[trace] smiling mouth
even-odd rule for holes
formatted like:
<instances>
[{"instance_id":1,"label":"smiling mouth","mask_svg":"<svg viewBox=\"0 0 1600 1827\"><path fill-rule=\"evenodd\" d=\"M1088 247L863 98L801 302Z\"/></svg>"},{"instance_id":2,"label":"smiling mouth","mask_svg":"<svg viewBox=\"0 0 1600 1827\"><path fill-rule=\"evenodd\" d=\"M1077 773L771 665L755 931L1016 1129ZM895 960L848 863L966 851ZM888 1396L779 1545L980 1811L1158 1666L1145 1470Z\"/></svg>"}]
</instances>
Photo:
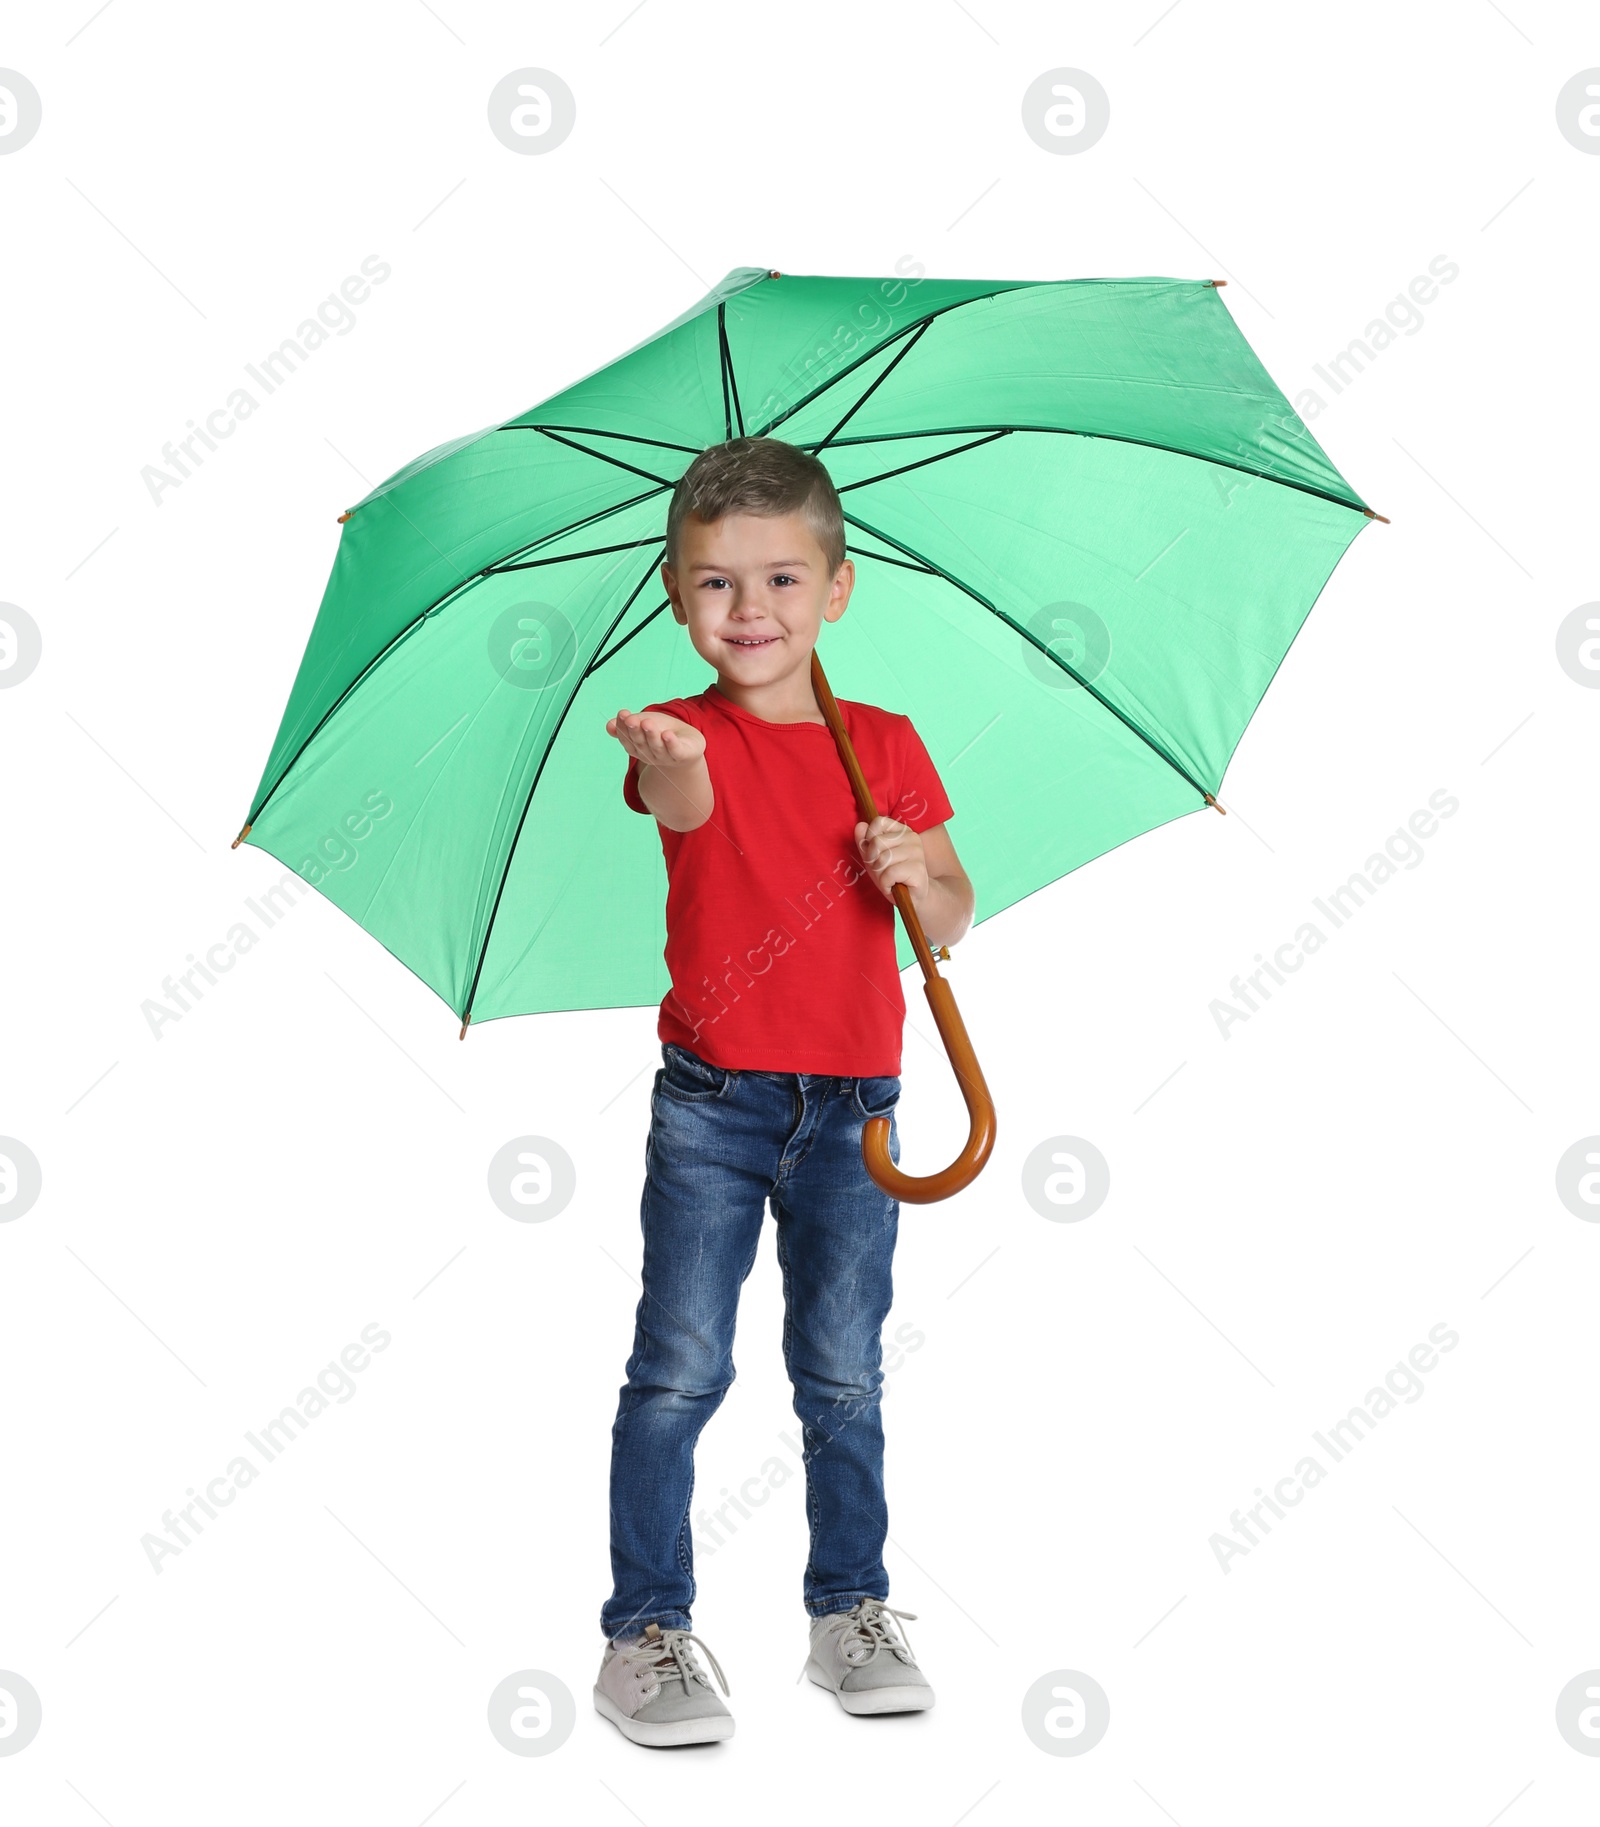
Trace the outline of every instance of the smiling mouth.
<instances>
[{"instance_id":1,"label":"smiling mouth","mask_svg":"<svg viewBox=\"0 0 1600 1827\"><path fill-rule=\"evenodd\" d=\"M722 637L730 644L751 648L763 646L774 642L780 637L760 637L756 638L736 637Z\"/></svg>"}]
</instances>

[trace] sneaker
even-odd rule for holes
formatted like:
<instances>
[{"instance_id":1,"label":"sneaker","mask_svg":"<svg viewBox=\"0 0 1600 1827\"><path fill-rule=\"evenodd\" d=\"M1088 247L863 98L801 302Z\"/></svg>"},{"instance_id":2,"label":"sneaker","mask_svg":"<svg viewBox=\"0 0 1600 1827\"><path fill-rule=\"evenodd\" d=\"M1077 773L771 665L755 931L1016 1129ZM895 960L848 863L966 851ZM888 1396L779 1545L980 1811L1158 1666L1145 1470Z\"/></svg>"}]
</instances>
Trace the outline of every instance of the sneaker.
<instances>
[{"instance_id":1,"label":"sneaker","mask_svg":"<svg viewBox=\"0 0 1600 1827\"><path fill-rule=\"evenodd\" d=\"M896 1618L915 1618L917 1614L891 1610L883 1600L868 1596L849 1610L813 1619L810 1629L811 1650L805 1670L812 1682L833 1692L846 1712L859 1715L924 1710L934 1705L934 1692L892 1620Z\"/></svg>"},{"instance_id":2,"label":"sneaker","mask_svg":"<svg viewBox=\"0 0 1600 1827\"><path fill-rule=\"evenodd\" d=\"M709 1648L688 1630L670 1627L664 1630L653 1621L638 1638L608 1640L594 1692L595 1709L614 1723L629 1740L646 1746L676 1746L725 1739L733 1735L734 1721L697 1661L694 1644L700 1643L726 1695L729 1691L723 1672Z\"/></svg>"}]
</instances>

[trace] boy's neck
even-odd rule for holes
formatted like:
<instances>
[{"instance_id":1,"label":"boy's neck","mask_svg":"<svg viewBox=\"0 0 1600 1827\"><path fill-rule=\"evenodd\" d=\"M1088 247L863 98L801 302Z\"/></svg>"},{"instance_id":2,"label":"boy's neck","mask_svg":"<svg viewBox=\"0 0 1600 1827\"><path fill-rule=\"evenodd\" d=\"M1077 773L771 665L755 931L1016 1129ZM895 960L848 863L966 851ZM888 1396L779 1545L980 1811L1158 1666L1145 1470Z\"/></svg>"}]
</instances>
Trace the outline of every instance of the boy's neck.
<instances>
[{"instance_id":1,"label":"boy's neck","mask_svg":"<svg viewBox=\"0 0 1600 1827\"><path fill-rule=\"evenodd\" d=\"M715 683L718 692L739 708L763 720L778 723L803 722L825 724L826 720L817 701L810 679L809 655L805 665L780 679L754 686L747 686L728 678L719 671Z\"/></svg>"}]
</instances>

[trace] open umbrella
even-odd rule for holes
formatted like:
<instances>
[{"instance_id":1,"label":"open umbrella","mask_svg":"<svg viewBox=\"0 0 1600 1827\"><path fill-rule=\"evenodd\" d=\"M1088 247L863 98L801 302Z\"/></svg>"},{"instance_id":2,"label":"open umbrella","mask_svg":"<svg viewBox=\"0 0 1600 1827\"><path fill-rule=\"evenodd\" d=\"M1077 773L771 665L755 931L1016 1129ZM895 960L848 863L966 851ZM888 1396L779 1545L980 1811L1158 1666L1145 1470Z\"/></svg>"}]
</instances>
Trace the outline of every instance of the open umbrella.
<instances>
[{"instance_id":1,"label":"open umbrella","mask_svg":"<svg viewBox=\"0 0 1600 1827\"><path fill-rule=\"evenodd\" d=\"M823 455L844 502L858 584L848 614L827 628L828 666L850 697L909 712L956 804L974 813L960 840L983 920L1137 834L1215 802L1227 761L1324 582L1372 512L1337 471L1237 331L1214 282L1153 278L1051 282L797 276L740 268L662 331L537 407L418 457L348 509L330 579L240 840L267 849L360 923L468 1022L545 1011L658 1004L665 992L663 856L621 800L619 748L603 727L615 707L695 694L710 681L658 584L670 491L697 452L729 436L771 434ZM869 1125L863 1152L875 1179L902 1199L941 1198L977 1173L994 1142L993 1107L945 983L902 893L898 963L917 960L972 1117L968 1143L946 1174L913 1180L888 1159L888 1120ZM829 715L847 770L853 761L840 719ZM813 663L825 715L833 696Z\"/></svg>"}]
</instances>

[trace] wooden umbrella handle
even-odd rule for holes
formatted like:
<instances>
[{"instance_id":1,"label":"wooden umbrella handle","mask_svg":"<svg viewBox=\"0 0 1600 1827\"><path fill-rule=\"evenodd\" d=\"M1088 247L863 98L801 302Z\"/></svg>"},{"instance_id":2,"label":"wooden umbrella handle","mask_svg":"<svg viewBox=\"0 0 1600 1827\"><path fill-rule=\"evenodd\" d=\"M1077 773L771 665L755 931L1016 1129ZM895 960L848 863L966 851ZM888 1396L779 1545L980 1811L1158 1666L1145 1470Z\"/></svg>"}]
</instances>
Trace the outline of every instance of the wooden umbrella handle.
<instances>
[{"instance_id":1,"label":"wooden umbrella handle","mask_svg":"<svg viewBox=\"0 0 1600 1827\"><path fill-rule=\"evenodd\" d=\"M949 983L941 974L905 883L895 883L892 893L924 974L923 987L969 1112L969 1135L959 1155L945 1169L924 1178L903 1173L890 1155L891 1120L885 1116L867 1120L862 1139L863 1161L872 1180L890 1196L907 1203L931 1203L950 1197L974 1180L991 1154L996 1134L995 1108ZM869 824L878 816L875 802L814 647L811 658L811 681L850 780L860 817Z\"/></svg>"}]
</instances>

